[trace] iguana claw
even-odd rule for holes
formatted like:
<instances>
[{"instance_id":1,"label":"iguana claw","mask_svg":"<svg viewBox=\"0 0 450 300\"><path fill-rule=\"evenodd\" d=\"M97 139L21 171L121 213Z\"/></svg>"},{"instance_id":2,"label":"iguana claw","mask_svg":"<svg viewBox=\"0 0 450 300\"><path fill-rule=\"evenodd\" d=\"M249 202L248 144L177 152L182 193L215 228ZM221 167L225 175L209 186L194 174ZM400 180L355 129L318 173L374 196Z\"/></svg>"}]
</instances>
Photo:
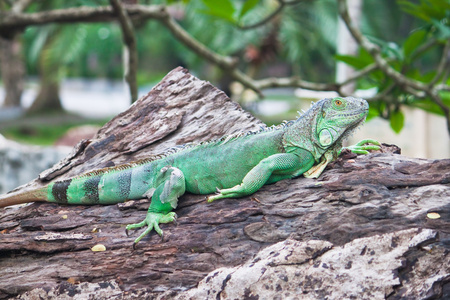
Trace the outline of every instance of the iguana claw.
<instances>
[{"instance_id":1,"label":"iguana claw","mask_svg":"<svg viewBox=\"0 0 450 300\"><path fill-rule=\"evenodd\" d=\"M168 223L173 222L177 219L176 213L170 212L166 214L153 212L148 212L146 217L141 223L131 224L126 226L126 233L128 233L128 230L141 228L142 227L147 226L146 230L137 238L135 239L133 248L135 249L135 246L140 240L154 229L163 239L163 232L158 225L161 223Z\"/></svg>"},{"instance_id":2,"label":"iguana claw","mask_svg":"<svg viewBox=\"0 0 450 300\"><path fill-rule=\"evenodd\" d=\"M176 213L174 213L173 220L172 222L177 226L178 226L178 220L177 222L178 217Z\"/></svg>"},{"instance_id":3,"label":"iguana claw","mask_svg":"<svg viewBox=\"0 0 450 300\"><path fill-rule=\"evenodd\" d=\"M224 195L224 193L223 193L225 189L222 189L222 190L217 187L216 188L216 194L211 196L206 197L207 202L209 203L213 202L213 201L218 199L222 199Z\"/></svg>"},{"instance_id":4,"label":"iguana claw","mask_svg":"<svg viewBox=\"0 0 450 300\"><path fill-rule=\"evenodd\" d=\"M344 147L339 151L339 155L344 149L348 149L352 152L356 154L369 154L369 150L380 150L380 147L381 143L375 140L371 139L364 139L354 145L348 146L349 147ZM368 144L372 144L373 145L368 145Z\"/></svg>"}]
</instances>

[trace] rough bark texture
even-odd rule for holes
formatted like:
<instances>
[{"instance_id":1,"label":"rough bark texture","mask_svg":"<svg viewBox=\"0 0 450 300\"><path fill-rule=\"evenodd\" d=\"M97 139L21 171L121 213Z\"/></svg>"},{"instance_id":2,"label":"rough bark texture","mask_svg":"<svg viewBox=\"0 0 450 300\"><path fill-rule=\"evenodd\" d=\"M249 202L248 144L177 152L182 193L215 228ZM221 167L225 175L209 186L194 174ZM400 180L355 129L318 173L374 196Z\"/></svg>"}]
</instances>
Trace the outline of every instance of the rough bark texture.
<instances>
[{"instance_id":1,"label":"rough bark texture","mask_svg":"<svg viewBox=\"0 0 450 300\"><path fill-rule=\"evenodd\" d=\"M50 298L120 298L129 299L147 296L164 299L231 299L236 298L259 299L291 297L318 299L366 298L415 299L450 297L449 235L450 221L450 160L428 160L409 158L390 153L380 153L357 157L348 153L328 168L319 180L301 178L283 181L267 186L248 198L220 200L208 205L203 195L184 195L177 208L178 224L163 225L164 242L155 233L143 239L134 251L131 246L133 238L126 237L124 230L126 224L142 221L149 203L145 200L110 206L64 206L42 203L0 211L0 298L17 295L23 299ZM165 148L193 141L202 141L239 131L256 129L262 124L228 99L224 93L190 75L186 70L179 68L173 71L147 95L103 127L92 140L81 142L69 157L23 189L42 184L47 180L75 175L93 169L126 162L162 152ZM106 245L106 251L94 252L90 249L97 244ZM426 215L430 212L438 213L441 218L431 219Z\"/></svg>"}]
</instances>

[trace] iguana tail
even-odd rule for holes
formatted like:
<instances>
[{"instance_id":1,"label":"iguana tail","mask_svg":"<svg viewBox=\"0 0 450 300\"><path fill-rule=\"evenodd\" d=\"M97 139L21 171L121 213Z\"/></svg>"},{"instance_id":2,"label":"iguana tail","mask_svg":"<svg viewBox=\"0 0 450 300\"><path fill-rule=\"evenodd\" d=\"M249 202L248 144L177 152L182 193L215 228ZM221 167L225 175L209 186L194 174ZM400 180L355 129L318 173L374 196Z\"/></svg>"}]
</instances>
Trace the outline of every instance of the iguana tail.
<instances>
[{"instance_id":1,"label":"iguana tail","mask_svg":"<svg viewBox=\"0 0 450 300\"><path fill-rule=\"evenodd\" d=\"M44 201L44 202L48 201L47 198L47 187L44 187L39 189L18 193L12 193L6 194L0 197L0 208L1 208L13 205L27 203L31 202Z\"/></svg>"}]
</instances>

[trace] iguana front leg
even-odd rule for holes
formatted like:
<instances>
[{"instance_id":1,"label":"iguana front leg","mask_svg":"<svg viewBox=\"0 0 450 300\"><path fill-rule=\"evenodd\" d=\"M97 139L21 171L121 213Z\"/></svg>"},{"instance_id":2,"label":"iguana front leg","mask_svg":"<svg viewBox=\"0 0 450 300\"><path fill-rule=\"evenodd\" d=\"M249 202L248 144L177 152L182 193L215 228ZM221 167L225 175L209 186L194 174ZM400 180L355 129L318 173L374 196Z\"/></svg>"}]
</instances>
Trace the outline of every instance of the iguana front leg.
<instances>
[{"instance_id":1,"label":"iguana front leg","mask_svg":"<svg viewBox=\"0 0 450 300\"><path fill-rule=\"evenodd\" d=\"M348 149L354 153L359 154L368 154L370 150L380 150L380 144L378 141L370 139L365 139L352 146L344 147L335 154L335 150L330 150L324 153L321 159L320 163L314 166L303 174L305 178L318 178L322 173L325 169L328 164L336 159L344 149ZM372 145L366 145L368 144L374 144Z\"/></svg>"},{"instance_id":2,"label":"iguana front leg","mask_svg":"<svg viewBox=\"0 0 450 300\"><path fill-rule=\"evenodd\" d=\"M320 163L314 166L303 174L305 178L318 178L322 173L325 169L328 164L336 159L344 149L348 149L354 153L359 154L368 154L370 150L380 150L380 144L378 141L370 139L365 139L352 146L344 147L335 153L335 150L329 150L323 154L322 158ZM371 143L373 145L367 145Z\"/></svg>"},{"instance_id":3,"label":"iguana front leg","mask_svg":"<svg viewBox=\"0 0 450 300\"><path fill-rule=\"evenodd\" d=\"M176 220L176 214L170 210L177 208L178 198L185 193L185 180L184 175L179 169L169 166L168 166L161 169L155 182L156 189L149 189L149 192L144 195L152 199L146 218L142 222L134 224L127 225L126 230L136 229L147 226L146 230L134 241L133 247L146 235L154 229L163 238L163 232L158 225L161 223L169 223Z\"/></svg>"},{"instance_id":4,"label":"iguana front leg","mask_svg":"<svg viewBox=\"0 0 450 300\"><path fill-rule=\"evenodd\" d=\"M206 201L211 202L218 199L240 197L251 194L257 191L268 181L273 182L283 179L290 178L297 176L310 168L314 162L312 155L307 151L303 150L300 155L289 153L284 153L272 155L264 159L250 171L246 175L243 179L242 183L231 188L218 190L219 194L208 197Z\"/></svg>"},{"instance_id":5,"label":"iguana front leg","mask_svg":"<svg viewBox=\"0 0 450 300\"><path fill-rule=\"evenodd\" d=\"M318 178L322 173L325 169L327 165L335 159L335 151L333 150L327 150L323 155L319 164L312 166L310 169L303 173L304 177L309 178Z\"/></svg>"}]
</instances>

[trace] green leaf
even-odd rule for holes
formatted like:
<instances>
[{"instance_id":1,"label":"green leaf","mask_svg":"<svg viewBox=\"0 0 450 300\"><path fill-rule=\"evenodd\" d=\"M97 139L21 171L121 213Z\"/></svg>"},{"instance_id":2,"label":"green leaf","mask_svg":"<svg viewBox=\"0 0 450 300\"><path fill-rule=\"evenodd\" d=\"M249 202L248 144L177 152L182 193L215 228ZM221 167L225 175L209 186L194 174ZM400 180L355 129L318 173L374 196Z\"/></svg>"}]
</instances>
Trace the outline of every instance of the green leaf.
<instances>
[{"instance_id":1,"label":"green leaf","mask_svg":"<svg viewBox=\"0 0 450 300\"><path fill-rule=\"evenodd\" d=\"M29 29L32 30L35 37L32 42L30 47L29 48L29 59L30 63L34 64L37 63L40 54L49 36L51 36L54 31L55 26L51 25L45 25L37 29L35 28Z\"/></svg>"},{"instance_id":2,"label":"green leaf","mask_svg":"<svg viewBox=\"0 0 450 300\"><path fill-rule=\"evenodd\" d=\"M413 52L413 51L417 49L420 44L422 44L427 33L425 30L417 30L412 33L405 41L403 45L403 52L405 57L409 58Z\"/></svg>"},{"instance_id":3,"label":"green leaf","mask_svg":"<svg viewBox=\"0 0 450 300\"><path fill-rule=\"evenodd\" d=\"M431 19L431 23L437 28L437 35L439 39L448 39L450 36L450 27L446 25L439 20L433 19Z\"/></svg>"},{"instance_id":4,"label":"green leaf","mask_svg":"<svg viewBox=\"0 0 450 300\"><path fill-rule=\"evenodd\" d=\"M368 116L367 114L366 121L368 121L374 118L379 116L379 112L378 109L375 108L370 106L369 109Z\"/></svg>"},{"instance_id":5,"label":"green leaf","mask_svg":"<svg viewBox=\"0 0 450 300\"><path fill-rule=\"evenodd\" d=\"M241 9L239 15L238 19L240 20L243 17L251 10L261 1L259 0L246 0L244 4L243 4Z\"/></svg>"},{"instance_id":6,"label":"green leaf","mask_svg":"<svg viewBox=\"0 0 450 300\"><path fill-rule=\"evenodd\" d=\"M444 18L446 13L450 8L450 2L447 0L420 0L420 4L415 3L410 0L396 0L401 9L407 13L419 18L428 22L432 19L440 19Z\"/></svg>"},{"instance_id":7,"label":"green leaf","mask_svg":"<svg viewBox=\"0 0 450 300\"><path fill-rule=\"evenodd\" d=\"M374 59L372 55L367 51L363 48L361 46L359 53L359 58L367 64L365 65L368 65L374 62Z\"/></svg>"},{"instance_id":8,"label":"green leaf","mask_svg":"<svg viewBox=\"0 0 450 300\"><path fill-rule=\"evenodd\" d=\"M407 0L403 1L398 1L399 5L401 6L402 10L411 15L416 17L417 18L424 20L428 22L430 20L429 16L425 13L421 11L419 6L414 4L409 1L411 0Z\"/></svg>"},{"instance_id":9,"label":"green leaf","mask_svg":"<svg viewBox=\"0 0 450 300\"><path fill-rule=\"evenodd\" d=\"M435 77L437 73L436 70L432 70L423 74L418 71L417 71L420 75L415 78L414 79L418 80L424 83L430 83Z\"/></svg>"},{"instance_id":10,"label":"green leaf","mask_svg":"<svg viewBox=\"0 0 450 300\"><path fill-rule=\"evenodd\" d=\"M441 107L434 102L429 98L423 98L419 99L413 98L411 102L406 103L407 105L418 108L431 113L443 116L445 116L445 114ZM446 91L441 91L440 90L439 95L441 98L442 103L446 106L450 108L450 92Z\"/></svg>"},{"instance_id":11,"label":"green leaf","mask_svg":"<svg viewBox=\"0 0 450 300\"><path fill-rule=\"evenodd\" d=\"M432 113L438 115L444 116L444 113L438 105L434 103L429 99L421 99L423 100L414 101L410 106L414 107L419 108L430 113Z\"/></svg>"},{"instance_id":12,"label":"green leaf","mask_svg":"<svg viewBox=\"0 0 450 300\"><path fill-rule=\"evenodd\" d=\"M378 83L373 81L373 80L368 79L364 78L361 78L357 80L357 89L364 90L373 89L371 88L376 88L378 87Z\"/></svg>"},{"instance_id":13,"label":"green leaf","mask_svg":"<svg viewBox=\"0 0 450 300\"><path fill-rule=\"evenodd\" d=\"M231 0L202 0L202 2L206 5L208 9L206 10L201 10L202 13L209 14L209 15L218 17L227 21L233 24L236 24L237 22L234 17L236 10Z\"/></svg>"},{"instance_id":14,"label":"green leaf","mask_svg":"<svg viewBox=\"0 0 450 300\"><path fill-rule=\"evenodd\" d=\"M371 42L376 44L380 46L383 56L391 57L391 58L395 57L398 61L403 59L403 54L400 50L399 46L396 43L383 40L372 36L368 36L368 38Z\"/></svg>"},{"instance_id":15,"label":"green leaf","mask_svg":"<svg viewBox=\"0 0 450 300\"><path fill-rule=\"evenodd\" d=\"M351 55L339 55L339 54L335 56L335 59L339 60L354 67L354 68L359 69L363 68L373 63L374 61L372 55L362 48L360 48L357 56Z\"/></svg>"},{"instance_id":16,"label":"green leaf","mask_svg":"<svg viewBox=\"0 0 450 300\"><path fill-rule=\"evenodd\" d=\"M400 133L400 132L404 126L404 117L403 113L399 110L397 110L392 113L390 117L390 126L396 134Z\"/></svg>"},{"instance_id":17,"label":"green leaf","mask_svg":"<svg viewBox=\"0 0 450 300\"><path fill-rule=\"evenodd\" d=\"M371 63L368 63L364 60L358 57L350 55L341 55L337 54L336 56L335 54L335 59L343 62L357 69L361 69L365 67Z\"/></svg>"}]
</instances>

